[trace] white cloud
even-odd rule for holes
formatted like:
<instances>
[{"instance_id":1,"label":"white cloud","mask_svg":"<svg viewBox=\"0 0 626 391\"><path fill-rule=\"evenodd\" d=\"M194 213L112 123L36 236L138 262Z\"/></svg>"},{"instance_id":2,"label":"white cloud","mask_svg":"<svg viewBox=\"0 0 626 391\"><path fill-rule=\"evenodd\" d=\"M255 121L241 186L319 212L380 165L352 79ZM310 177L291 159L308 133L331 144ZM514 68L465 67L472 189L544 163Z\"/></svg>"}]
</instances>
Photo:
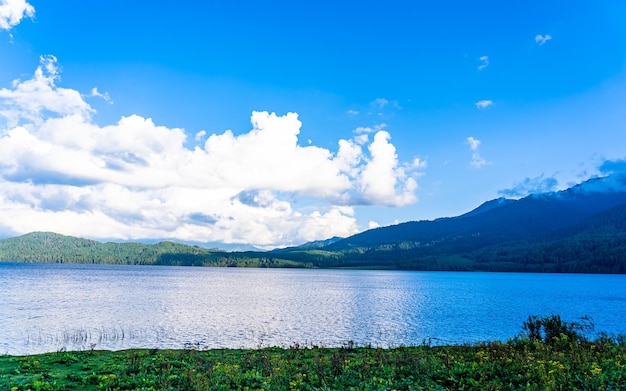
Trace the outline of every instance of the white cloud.
<instances>
[{"instance_id":1,"label":"white cloud","mask_svg":"<svg viewBox=\"0 0 626 391\"><path fill-rule=\"evenodd\" d=\"M389 101L387 99L383 98L378 98L371 102L371 105L379 109L382 109L389 104Z\"/></svg>"},{"instance_id":2,"label":"white cloud","mask_svg":"<svg viewBox=\"0 0 626 391\"><path fill-rule=\"evenodd\" d=\"M61 117L65 116L76 115L86 118L90 116L94 111L83 99L78 91L56 87L55 83L59 80L59 70L56 65L57 61L56 57L48 55L40 58L41 64L36 70L33 78L22 82L18 80L14 81L12 89L0 88L0 99L4 100L0 111L0 115L7 119L9 126L16 126L20 120L37 124L42 124L45 115L51 113Z\"/></svg>"},{"instance_id":3,"label":"white cloud","mask_svg":"<svg viewBox=\"0 0 626 391\"><path fill-rule=\"evenodd\" d=\"M33 17L35 13L35 8L24 0L0 0L0 30L8 30L19 24L24 17Z\"/></svg>"},{"instance_id":4,"label":"white cloud","mask_svg":"<svg viewBox=\"0 0 626 391\"><path fill-rule=\"evenodd\" d=\"M359 127L354 130L354 133L361 135L362 134L368 134L377 132L381 130L384 130L387 126L388 125L384 123L380 123L370 127L369 126L365 127Z\"/></svg>"},{"instance_id":5,"label":"white cloud","mask_svg":"<svg viewBox=\"0 0 626 391\"><path fill-rule=\"evenodd\" d=\"M108 93L109 92L101 93L99 92L96 86L91 90L90 96L94 97L98 97L101 98L110 104L112 104L114 103L111 99Z\"/></svg>"},{"instance_id":6,"label":"white cloud","mask_svg":"<svg viewBox=\"0 0 626 391\"><path fill-rule=\"evenodd\" d=\"M470 136L470 137L467 138L467 142L470 146L470 149L473 151L477 151L479 144L480 146L481 141Z\"/></svg>"},{"instance_id":7,"label":"white cloud","mask_svg":"<svg viewBox=\"0 0 626 391\"><path fill-rule=\"evenodd\" d=\"M396 206L401 206L413 203L417 201L415 194L417 187L417 183L414 177L406 177L406 167L399 166L395 146L389 143L390 135L387 131L380 131L375 134L373 142L368 147L370 152L371 158L367 163L362 172L360 179L360 193L366 203L381 204Z\"/></svg>"},{"instance_id":8,"label":"white cloud","mask_svg":"<svg viewBox=\"0 0 626 391\"><path fill-rule=\"evenodd\" d=\"M488 56L482 56L477 60L481 61L481 63L477 68L478 71L480 71L487 67L489 64L489 60Z\"/></svg>"},{"instance_id":9,"label":"white cloud","mask_svg":"<svg viewBox=\"0 0 626 391\"><path fill-rule=\"evenodd\" d=\"M540 34L539 34L535 36L535 42L539 44L541 46L545 44L548 41L552 39L551 35L547 34L545 36Z\"/></svg>"},{"instance_id":10,"label":"white cloud","mask_svg":"<svg viewBox=\"0 0 626 391\"><path fill-rule=\"evenodd\" d=\"M368 229L372 229L379 228L381 226L378 222L374 221L369 221L368 224Z\"/></svg>"},{"instance_id":11,"label":"white cloud","mask_svg":"<svg viewBox=\"0 0 626 391\"><path fill-rule=\"evenodd\" d=\"M368 114L370 115L375 114L381 118L388 118L392 117L395 111L403 109L395 99L391 101L387 99L383 98L378 98L371 102L370 103L371 110Z\"/></svg>"},{"instance_id":12,"label":"white cloud","mask_svg":"<svg viewBox=\"0 0 626 391\"><path fill-rule=\"evenodd\" d=\"M347 114L351 116L355 116L359 114L359 111L351 109L347 111Z\"/></svg>"},{"instance_id":13,"label":"white cloud","mask_svg":"<svg viewBox=\"0 0 626 391\"><path fill-rule=\"evenodd\" d=\"M185 240L251 244L268 248L337 236L346 236L358 232L353 206L367 204L394 206L405 205L416 201L417 178L425 163L418 159L410 163L401 163L383 125L356 132L353 139L339 140L337 153L312 145L300 146L298 140L301 124L295 112L280 116L273 113L252 112L250 131L236 136L232 131L208 135L204 145L190 149L185 146L187 135L184 130L159 126L150 119L134 115L123 117L115 124L100 127L92 121L93 109L78 91L58 87L59 69L54 56L44 56L32 79L15 81L11 87L0 89L0 118L4 117L6 125L0 127L0 230L17 234L38 230L48 230L71 235L111 239L167 238ZM298 198L315 199L315 208L296 208ZM206 130L194 134L197 140L206 138ZM90 95L100 96L95 88Z\"/></svg>"},{"instance_id":14,"label":"white cloud","mask_svg":"<svg viewBox=\"0 0 626 391\"><path fill-rule=\"evenodd\" d=\"M491 100L480 100L475 103L475 106L479 109L485 109L493 104L493 101Z\"/></svg>"},{"instance_id":15,"label":"white cloud","mask_svg":"<svg viewBox=\"0 0 626 391\"><path fill-rule=\"evenodd\" d=\"M413 162L412 165L413 168L420 169L425 169L427 166L427 162L417 157L415 157Z\"/></svg>"},{"instance_id":16,"label":"white cloud","mask_svg":"<svg viewBox=\"0 0 626 391\"><path fill-rule=\"evenodd\" d=\"M202 140L206 135L208 133L204 130L200 130L202 131L197 132L195 136L195 140L198 141Z\"/></svg>"},{"instance_id":17,"label":"white cloud","mask_svg":"<svg viewBox=\"0 0 626 391\"><path fill-rule=\"evenodd\" d=\"M472 158L470 162L471 167L479 169L486 165L491 164L491 163L487 161L482 157L478 151L478 148L481 143L481 141L470 136L471 137L467 137L466 142L469 145L472 152Z\"/></svg>"}]
</instances>

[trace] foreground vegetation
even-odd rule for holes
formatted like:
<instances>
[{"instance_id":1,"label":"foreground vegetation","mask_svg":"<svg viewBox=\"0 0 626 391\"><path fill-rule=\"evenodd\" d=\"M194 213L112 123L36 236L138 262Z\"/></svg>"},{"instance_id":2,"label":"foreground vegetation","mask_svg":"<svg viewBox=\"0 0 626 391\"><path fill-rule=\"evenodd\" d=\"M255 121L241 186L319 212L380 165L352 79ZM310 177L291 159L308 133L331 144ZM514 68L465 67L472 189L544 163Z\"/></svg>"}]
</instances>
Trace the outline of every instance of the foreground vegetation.
<instances>
[{"instance_id":1,"label":"foreground vegetation","mask_svg":"<svg viewBox=\"0 0 626 391\"><path fill-rule=\"evenodd\" d=\"M149 350L61 352L21 357L0 356L0 389L13 391L28 390L449 390L626 390L626 339L603 336L592 341L584 337L578 324L563 322L557 315L543 319L531 318L524 324L524 335L505 343L499 342L458 346L421 346L386 349L346 345L340 348L301 347L296 345L289 348L268 348L253 350Z\"/></svg>"}]
</instances>

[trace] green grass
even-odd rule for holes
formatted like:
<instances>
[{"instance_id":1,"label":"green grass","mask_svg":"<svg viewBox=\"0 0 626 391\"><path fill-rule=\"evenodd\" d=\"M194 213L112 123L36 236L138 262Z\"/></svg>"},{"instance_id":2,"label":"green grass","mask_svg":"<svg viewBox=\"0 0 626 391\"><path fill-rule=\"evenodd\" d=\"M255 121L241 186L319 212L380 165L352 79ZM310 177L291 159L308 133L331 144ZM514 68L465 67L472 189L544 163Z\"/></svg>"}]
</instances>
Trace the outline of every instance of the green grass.
<instances>
[{"instance_id":1,"label":"green grass","mask_svg":"<svg viewBox=\"0 0 626 391\"><path fill-rule=\"evenodd\" d=\"M626 340L602 337L593 341L573 339L562 333L548 342L540 339L518 338L508 342L457 346L428 346L400 347L388 349L346 346L341 348L326 348L293 346L289 348L267 348L252 350L147 350L62 352L28 356L0 356L0 390L16 391L21 390L622 390L626 389Z\"/></svg>"}]
</instances>

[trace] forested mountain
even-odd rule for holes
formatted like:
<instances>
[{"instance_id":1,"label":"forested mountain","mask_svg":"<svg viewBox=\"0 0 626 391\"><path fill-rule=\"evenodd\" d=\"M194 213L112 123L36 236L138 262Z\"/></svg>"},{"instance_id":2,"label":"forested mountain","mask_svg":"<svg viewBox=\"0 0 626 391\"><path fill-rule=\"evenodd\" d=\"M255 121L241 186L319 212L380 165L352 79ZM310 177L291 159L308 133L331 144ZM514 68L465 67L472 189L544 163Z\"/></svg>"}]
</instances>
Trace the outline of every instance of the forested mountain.
<instances>
[{"instance_id":1,"label":"forested mountain","mask_svg":"<svg viewBox=\"0 0 626 391\"><path fill-rule=\"evenodd\" d=\"M517 200L500 199L487 202L469 213L460 216L429 221L411 222L366 231L324 247L327 250L344 250L352 247L385 245L406 242L421 246L442 245L453 242L457 248L460 242L471 238L471 247L492 245L515 240L540 237L552 231L573 225L594 214L626 202L626 183L623 191L593 192L582 190L586 187L581 185L559 192L533 195Z\"/></svg>"},{"instance_id":2,"label":"forested mountain","mask_svg":"<svg viewBox=\"0 0 626 391\"><path fill-rule=\"evenodd\" d=\"M0 257L3 261L24 262L86 263L125 264L155 264L164 254L205 254L210 250L168 242L163 242L153 245L138 243L101 243L96 241L66 236L48 232L35 232L15 238L0 240Z\"/></svg>"},{"instance_id":3,"label":"forested mountain","mask_svg":"<svg viewBox=\"0 0 626 391\"><path fill-rule=\"evenodd\" d=\"M241 256L246 253L233 253L170 242L162 242L155 244L148 244L132 242L117 243L111 242L105 243L47 232L35 232L18 237L0 240L0 262L33 262L56 263L86 263L109 264L146 265L214 266L280 267L301 266L289 261L269 260L262 252L257 256L253 254Z\"/></svg>"},{"instance_id":4,"label":"forested mountain","mask_svg":"<svg viewBox=\"0 0 626 391\"><path fill-rule=\"evenodd\" d=\"M500 199L489 201L470 212L460 216L429 221L410 222L366 231L319 248L315 251L294 249L283 256L328 267L376 267L425 270L468 270L624 273L626 266L626 176L615 175L609 177L593 179L563 191L532 195L518 200Z\"/></svg>"},{"instance_id":5,"label":"forested mountain","mask_svg":"<svg viewBox=\"0 0 626 391\"><path fill-rule=\"evenodd\" d=\"M456 217L406 223L370 230L344 239L336 238L308 243L301 246L265 252L227 252L169 242L155 244L129 243L104 243L49 233L33 233L15 238L0 240L0 261L176 265L274 267L335 267L434 270L475 270L498 271L626 273L626 176L615 176L593 179L563 191L533 195L518 200L498 199L487 202L470 212Z\"/></svg>"}]
</instances>

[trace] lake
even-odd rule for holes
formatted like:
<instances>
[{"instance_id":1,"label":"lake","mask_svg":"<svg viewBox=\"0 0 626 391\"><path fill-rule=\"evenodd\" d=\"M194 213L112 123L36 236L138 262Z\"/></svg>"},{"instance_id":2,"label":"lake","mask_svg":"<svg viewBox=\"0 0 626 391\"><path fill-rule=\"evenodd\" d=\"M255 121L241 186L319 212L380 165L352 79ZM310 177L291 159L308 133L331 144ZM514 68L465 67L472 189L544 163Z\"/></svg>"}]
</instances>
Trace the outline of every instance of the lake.
<instances>
[{"instance_id":1,"label":"lake","mask_svg":"<svg viewBox=\"0 0 626 391\"><path fill-rule=\"evenodd\" d=\"M504 341L517 335L528 316L558 314L568 321L575 321L586 315L592 317L598 331L626 335L626 275L543 274L286 269L260 269L0 263L0 354L20 355L63 350L149 348L252 348L270 346L341 346L351 342L382 347L428 343L441 344L499 340Z\"/></svg>"}]
</instances>

